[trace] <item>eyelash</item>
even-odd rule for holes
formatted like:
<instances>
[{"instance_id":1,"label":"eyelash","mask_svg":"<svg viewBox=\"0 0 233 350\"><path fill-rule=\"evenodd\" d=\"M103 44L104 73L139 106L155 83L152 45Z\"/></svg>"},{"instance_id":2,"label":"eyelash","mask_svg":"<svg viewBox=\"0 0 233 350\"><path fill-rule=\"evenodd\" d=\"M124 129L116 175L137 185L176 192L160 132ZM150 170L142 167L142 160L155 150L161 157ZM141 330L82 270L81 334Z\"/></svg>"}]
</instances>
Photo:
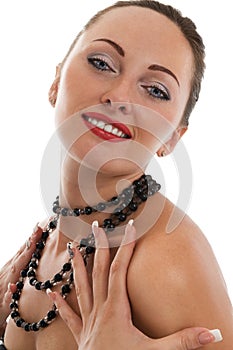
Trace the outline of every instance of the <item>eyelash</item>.
<instances>
[{"instance_id":1,"label":"eyelash","mask_svg":"<svg viewBox=\"0 0 233 350\"><path fill-rule=\"evenodd\" d=\"M152 97L152 98L156 98L161 100L168 101L170 100L170 96L166 88L164 87L162 87L162 89L160 84L156 85L152 85L150 86L142 85L142 87L146 89L148 95ZM153 90L151 89L156 89L156 93L157 95L155 95L149 90ZM159 94L159 97L158 95Z\"/></svg>"},{"instance_id":2,"label":"eyelash","mask_svg":"<svg viewBox=\"0 0 233 350\"><path fill-rule=\"evenodd\" d=\"M109 64L102 58L94 57L89 57L88 59L88 63L92 65L95 68L100 71L108 71L108 70L112 72L116 73L115 70L111 68ZM100 64L104 65L103 64L105 65L105 69L102 65L102 67L97 65Z\"/></svg>"},{"instance_id":3,"label":"eyelash","mask_svg":"<svg viewBox=\"0 0 233 350\"><path fill-rule=\"evenodd\" d=\"M168 92L164 86L162 89L160 84L157 85L152 85L150 86L142 85L143 88L146 89L148 95L152 97L152 98L156 98L164 101L168 101L170 100L170 96ZM102 58L96 57L88 57L88 63L90 64L96 69L100 71L110 71L116 73L114 69L112 69L108 63ZM156 89L158 96L152 95L154 94L149 91L153 89Z\"/></svg>"}]
</instances>

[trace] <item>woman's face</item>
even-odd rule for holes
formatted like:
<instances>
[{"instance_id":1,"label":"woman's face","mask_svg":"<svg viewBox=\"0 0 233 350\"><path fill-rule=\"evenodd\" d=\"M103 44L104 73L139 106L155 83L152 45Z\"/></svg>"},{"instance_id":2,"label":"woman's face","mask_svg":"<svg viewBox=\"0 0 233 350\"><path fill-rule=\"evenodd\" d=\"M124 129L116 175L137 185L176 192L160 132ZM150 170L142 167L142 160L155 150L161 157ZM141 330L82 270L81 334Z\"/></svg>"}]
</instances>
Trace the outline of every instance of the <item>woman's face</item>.
<instances>
[{"instance_id":1,"label":"woman's face","mask_svg":"<svg viewBox=\"0 0 233 350\"><path fill-rule=\"evenodd\" d=\"M57 126L66 121L71 120L71 116L76 115L71 128L74 133L72 141L75 145L75 154L81 160L96 147L100 153L110 152L112 157L118 158L116 148L120 153L121 162L125 159L130 160L135 153L142 154L144 165L148 163L151 156L158 150L162 143L174 139L176 143L182 133L180 122L189 96L193 71L193 54L190 46L178 27L166 17L152 10L131 6L112 10L105 14L80 37L62 69L55 111ZM173 135L174 130L178 130L178 137ZM115 160L115 170L117 164L120 160ZM140 147L135 152L135 146ZM147 149L149 154L144 154Z\"/></svg>"}]
</instances>

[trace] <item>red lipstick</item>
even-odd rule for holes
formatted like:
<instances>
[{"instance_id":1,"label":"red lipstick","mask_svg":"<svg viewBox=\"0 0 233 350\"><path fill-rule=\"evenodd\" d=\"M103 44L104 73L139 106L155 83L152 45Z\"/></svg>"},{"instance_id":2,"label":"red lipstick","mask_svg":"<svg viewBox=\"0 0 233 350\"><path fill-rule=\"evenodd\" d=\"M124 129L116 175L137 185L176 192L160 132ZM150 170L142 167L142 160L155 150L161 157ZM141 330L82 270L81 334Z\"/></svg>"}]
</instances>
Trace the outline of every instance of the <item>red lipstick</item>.
<instances>
[{"instance_id":1,"label":"red lipstick","mask_svg":"<svg viewBox=\"0 0 233 350\"><path fill-rule=\"evenodd\" d=\"M127 126L123 124L113 120L107 116L99 113L93 112L82 113L82 118L83 118L86 125L95 135L105 140L116 142L117 141L125 141L126 139L130 139L132 136L130 131Z\"/></svg>"}]
</instances>

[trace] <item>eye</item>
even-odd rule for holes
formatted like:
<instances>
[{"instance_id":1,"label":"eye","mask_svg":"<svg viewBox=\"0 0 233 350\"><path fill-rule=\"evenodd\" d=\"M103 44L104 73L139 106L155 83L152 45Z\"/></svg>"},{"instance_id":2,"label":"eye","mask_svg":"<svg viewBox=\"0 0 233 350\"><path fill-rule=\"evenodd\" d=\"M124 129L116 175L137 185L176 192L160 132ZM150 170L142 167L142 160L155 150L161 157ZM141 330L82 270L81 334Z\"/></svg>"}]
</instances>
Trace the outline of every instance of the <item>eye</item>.
<instances>
[{"instance_id":1,"label":"eye","mask_svg":"<svg viewBox=\"0 0 233 350\"><path fill-rule=\"evenodd\" d=\"M147 93L154 98L167 101L170 100L170 95L166 88L161 84L158 84L160 83L149 86L145 85L141 86L146 89Z\"/></svg>"},{"instance_id":2,"label":"eye","mask_svg":"<svg viewBox=\"0 0 233 350\"><path fill-rule=\"evenodd\" d=\"M111 67L109 63L106 62L103 58L95 57L88 57L88 63L92 65L95 68L100 71L110 71L115 73L115 70Z\"/></svg>"}]
</instances>

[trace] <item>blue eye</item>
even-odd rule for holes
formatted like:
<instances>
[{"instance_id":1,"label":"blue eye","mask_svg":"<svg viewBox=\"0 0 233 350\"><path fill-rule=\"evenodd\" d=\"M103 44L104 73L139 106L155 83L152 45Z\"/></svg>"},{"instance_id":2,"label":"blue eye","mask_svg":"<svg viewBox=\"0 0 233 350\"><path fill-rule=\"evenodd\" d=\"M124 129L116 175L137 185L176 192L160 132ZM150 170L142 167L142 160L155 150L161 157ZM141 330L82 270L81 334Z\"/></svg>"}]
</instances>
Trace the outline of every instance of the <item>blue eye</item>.
<instances>
[{"instance_id":1,"label":"blue eye","mask_svg":"<svg viewBox=\"0 0 233 350\"><path fill-rule=\"evenodd\" d=\"M170 96L166 88L160 84L159 83L157 87L157 85L147 86L144 85L143 88L145 88L148 94L154 98L167 101L170 100Z\"/></svg>"},{"instance_id":2,"label":"blue eye","mask_svg":"<svg viewBox=\"0 0 233 350\"><path fill-rule=\"evenodd\" d=\"M109 64L102 59L94 57L90 57L92 58L88 58L88 61L92 66L101 71L110 71L115 72L109 65Z\"/></svg>"}]
</instances>

